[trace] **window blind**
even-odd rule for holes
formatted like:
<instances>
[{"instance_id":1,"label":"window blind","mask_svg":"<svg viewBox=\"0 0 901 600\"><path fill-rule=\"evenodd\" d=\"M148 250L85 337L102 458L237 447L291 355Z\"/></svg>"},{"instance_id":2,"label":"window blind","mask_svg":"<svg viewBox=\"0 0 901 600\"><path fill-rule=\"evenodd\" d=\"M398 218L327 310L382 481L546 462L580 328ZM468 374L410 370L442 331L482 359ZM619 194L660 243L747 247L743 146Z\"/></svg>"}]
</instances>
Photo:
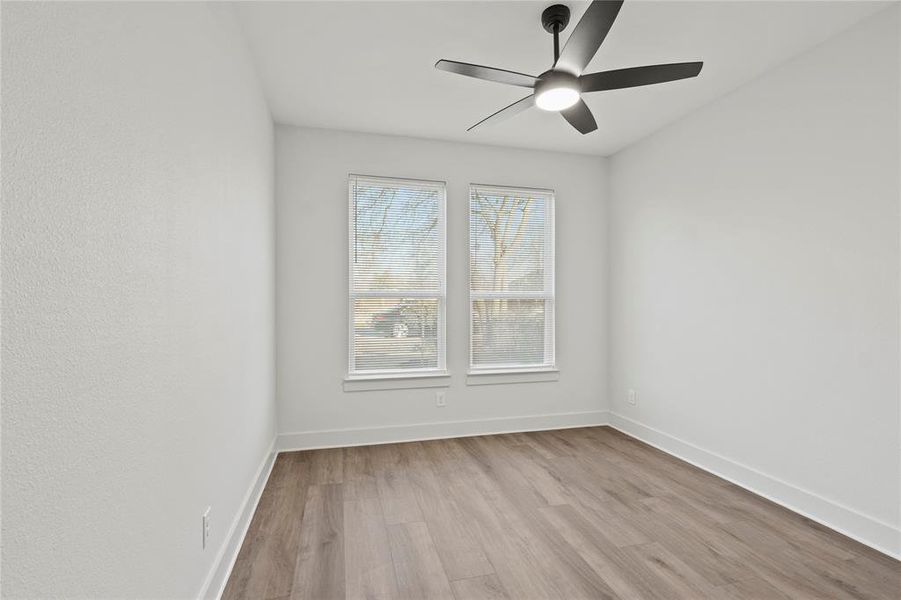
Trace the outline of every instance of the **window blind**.
<instances>
[{"instance_id":1,"label":"window blind","mask_svg":"<svg viewBox=\"0 0 901 600\"><path fill-rule=\"evenodd\" d=\"M552 191L472 185L470 189L469 225L470 229L470 367L471 371L512 370L554 367L554 351L554 231L553 226L554 196Z\"/></svg>"},{"instance_id":2,"label":"window blind","mask_svg":"<svg viewBox=\"0 0 901 600\"><path fill-rule=\"evenodd\" d=\"M352 175L349 179L349 279L350 299L349 375L365 376L445 370L444 332L445 294L445 190L444 183Z\"/></svg>"}]
</instances>

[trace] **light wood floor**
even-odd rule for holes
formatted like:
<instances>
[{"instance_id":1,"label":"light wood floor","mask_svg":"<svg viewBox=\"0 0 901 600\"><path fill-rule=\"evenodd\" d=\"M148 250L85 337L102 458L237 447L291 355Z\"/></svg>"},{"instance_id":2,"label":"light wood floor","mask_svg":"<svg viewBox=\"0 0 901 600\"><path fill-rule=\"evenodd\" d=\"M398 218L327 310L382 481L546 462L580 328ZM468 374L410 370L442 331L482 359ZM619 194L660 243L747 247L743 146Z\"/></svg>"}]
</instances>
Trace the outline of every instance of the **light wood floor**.
<instances>
[{"instance_id":1,"label":"light wood floor","mask_svg":"<svg viewBox=\"0 0 901 600\"><path fill-rule=\"evenodd\" d=\"M901 598L901 563L611 429L600 427L289 453L279 455L224 594L224 599L284 600L348 598L469 599L620 598L640 599L709 598Z\"/></svg>"}]
</instances>

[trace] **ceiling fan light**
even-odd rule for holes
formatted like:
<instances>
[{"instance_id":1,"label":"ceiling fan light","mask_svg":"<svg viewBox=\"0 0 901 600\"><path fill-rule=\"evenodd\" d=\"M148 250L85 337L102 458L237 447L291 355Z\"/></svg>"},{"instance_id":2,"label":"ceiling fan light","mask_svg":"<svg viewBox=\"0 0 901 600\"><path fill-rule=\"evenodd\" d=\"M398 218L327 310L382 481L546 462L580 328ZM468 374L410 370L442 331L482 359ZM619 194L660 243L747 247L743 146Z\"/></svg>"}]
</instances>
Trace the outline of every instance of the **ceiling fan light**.
<instances>
[{"instance_id":1,"label":"ceiling fan light","mask_svg":"<svg viewBox=\"0 0 901 600\"><path fill-rule=\"evenodd\" d=\"M562 111L576 104L580 100L581 86L578 77L568 72L551 70L542 74L535 86L535 104L541 109L548 111Z\"/></svg>"},{"instance_id":2,"label":"ceiling fan light","mask_svg":"<svg viewBox=\"0 0 901 600\"><path fill-rule=\"evenodd\" d=\"M538 93L535 100L536 105L541 109L548 111L562 111L576 104L580 98L579 91L571 87L565 86L547 88Z\"/></svg>"}]
</instances>

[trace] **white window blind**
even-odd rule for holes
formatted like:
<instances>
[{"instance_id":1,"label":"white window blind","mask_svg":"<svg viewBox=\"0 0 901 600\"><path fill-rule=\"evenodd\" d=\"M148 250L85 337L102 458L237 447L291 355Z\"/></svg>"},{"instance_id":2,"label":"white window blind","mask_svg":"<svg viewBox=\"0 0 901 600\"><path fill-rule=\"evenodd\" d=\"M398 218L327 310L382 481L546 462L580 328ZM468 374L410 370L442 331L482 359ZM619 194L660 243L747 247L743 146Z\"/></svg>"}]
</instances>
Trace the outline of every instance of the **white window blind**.
<instances>
[{"instance_id":1,"label":"white window blind","mask_svg":"<svg viewBox=\"0 0 901 600\"><path fill-rule=\"evenodd\" d=\"M381 376L396 374L439 372L445 369L444 326L445 304L445 189L444 183L351 175L349 179L349 323L349 377Z\"/></svg>"},{"instance_id":2,"label":"white window blind","mask_svg":"<svg viewBox=\"0 0 901 600\"><path fill-rule=\"evenodd\" d=\"M554 196L552 191L472 185L470 189L470 299L471 327L470 370L474 372L545 369L554 367Z\"/></svg>"}]
</instances>

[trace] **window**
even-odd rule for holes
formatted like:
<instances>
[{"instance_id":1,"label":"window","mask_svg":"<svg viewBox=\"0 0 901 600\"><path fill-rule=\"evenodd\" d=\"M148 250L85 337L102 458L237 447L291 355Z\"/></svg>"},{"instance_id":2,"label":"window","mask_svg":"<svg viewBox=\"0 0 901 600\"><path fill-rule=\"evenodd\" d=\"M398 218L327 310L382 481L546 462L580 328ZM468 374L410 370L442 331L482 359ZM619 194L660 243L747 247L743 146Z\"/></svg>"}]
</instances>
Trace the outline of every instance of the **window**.
<instances>
[{"instance_id":1,"label":"window","mask_svg":"<svg viewBox=\"0 0 901 600\"><path fill-rule=\"evenodd\" d=\"M349 291L350 334L349 345L349 378L359 378L441 373L445 368L445 188L444 183L359 176L353 175L349 179Z\"/></svg>"},{"instance_id":2,"label":"window","mask_svg":"<svg viewBox=\"0 0 901 600\"><path fill-rule=\"evenodd\" d=\"M554 352L554 196L552 191L472 185L470 189L470 301L471 325L470 371L481 372L553 369L555 365Z\"/></svg>"}]
</instances>

